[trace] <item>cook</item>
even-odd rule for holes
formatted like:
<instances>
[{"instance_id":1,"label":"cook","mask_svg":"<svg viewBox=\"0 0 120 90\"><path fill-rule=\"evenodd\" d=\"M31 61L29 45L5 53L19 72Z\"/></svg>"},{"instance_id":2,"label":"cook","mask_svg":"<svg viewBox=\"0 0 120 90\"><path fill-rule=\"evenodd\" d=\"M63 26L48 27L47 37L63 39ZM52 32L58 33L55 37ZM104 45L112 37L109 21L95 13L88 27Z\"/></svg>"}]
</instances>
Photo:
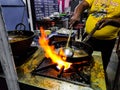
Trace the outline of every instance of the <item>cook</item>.
<instances>
[{"instance_id":1,"label":"cook","mask_svg":"<svg viewBox=\"0 0 120 90\"><path fill-rule=\"evenodd\" d=\"M118 33L120 29L119 30L120 24L120 0L82 0L80 4L77 5L74 11L73 17L72 15L70 22L70 25L73 25L75 22L80 20L81 18L81 14L82 16L83 11L87 9L89 12L89 14L85 24L85 29L86 33L83 37L88 34L93 30L96 25L100 26L98 28L98 29L91 38L86 42L89 44L93 47L94 50L98 50L101 51L102 55L104 70L106 71L108 63L109 63L112 51L114 47Z\"/></svg>"}]
</instances>

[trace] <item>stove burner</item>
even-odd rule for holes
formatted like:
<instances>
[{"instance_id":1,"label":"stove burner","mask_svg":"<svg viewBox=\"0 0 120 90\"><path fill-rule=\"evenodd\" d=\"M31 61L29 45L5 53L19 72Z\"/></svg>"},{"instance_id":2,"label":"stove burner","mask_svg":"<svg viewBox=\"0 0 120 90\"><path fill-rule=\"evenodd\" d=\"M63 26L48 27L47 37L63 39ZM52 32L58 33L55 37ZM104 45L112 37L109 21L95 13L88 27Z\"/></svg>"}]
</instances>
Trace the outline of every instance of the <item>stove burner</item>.
<instances>
[{"instance_id":1,"label":"stove burner","mask_svg":"<svg viewBox=\"0 0 120 90\"><path fill-rule=\"evenodd\" d=\"M93 65L92 66L93 62L93 58L89 60L87 61L89 62L84 62L83 60L83 63L76 64L75 62L75 64L73 63L70 67L69 69L65 70L64 71L64 66L60 69L57 68L57 63L53 63L50 59L44 58L42 61L35 70L32 71L32 75L38 75L52 78L65 81L75 84L85 86L90 86L90 71Z\"/></svg>"}]
</instances>

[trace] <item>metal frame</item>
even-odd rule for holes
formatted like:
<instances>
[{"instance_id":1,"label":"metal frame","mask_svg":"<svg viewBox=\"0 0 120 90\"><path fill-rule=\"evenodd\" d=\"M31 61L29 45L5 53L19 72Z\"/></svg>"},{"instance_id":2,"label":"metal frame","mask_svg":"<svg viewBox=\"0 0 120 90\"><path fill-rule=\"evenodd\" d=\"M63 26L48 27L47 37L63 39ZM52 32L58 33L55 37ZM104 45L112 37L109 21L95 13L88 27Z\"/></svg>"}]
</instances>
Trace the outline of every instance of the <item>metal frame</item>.
<instances>
[{"instance_id":1,"label":"metal frame","mask_svg":"<svg viewBox=\"0 0 120 90\"><path fill-rule=\"evenodd\" d=\"M8 36L6 31L7 31L5 27L5 25L2 15L2 9L0 5L0 60L1 64L5 77L7 85L9 90L21 90L19 88L17 76L16 70L13 57L12 52L10 45L8 41L8 37L7 39Z\"/></svg>"},{"instance_id":2,"label":"metal frame","mask_svg":"<svg viewBox=\"0 0 120 90\"><path fill-rule=\"evenodd\" d=\"M31 31L34 31L34 27L35 27L33 24L33 20L32 16L33 14L31 8L31 0L23 0L25 3L27 8L28 14L28 20L30 24L30 27Z\"/></svg>"},{"instance_id":3,"label":"metal frame","mask_svg":"<svg viewBox=\"0 0 120 90\"><path fill-rule=\"evenodd\" d=\"M118 58L118 63L116 72L115 77L113 84L112 90L118 90L119 89L119 85L117 84L119 84L120 74L120 31L118 34L118 39L117 44L116 51Z\"/></svg>"}]
</instances>

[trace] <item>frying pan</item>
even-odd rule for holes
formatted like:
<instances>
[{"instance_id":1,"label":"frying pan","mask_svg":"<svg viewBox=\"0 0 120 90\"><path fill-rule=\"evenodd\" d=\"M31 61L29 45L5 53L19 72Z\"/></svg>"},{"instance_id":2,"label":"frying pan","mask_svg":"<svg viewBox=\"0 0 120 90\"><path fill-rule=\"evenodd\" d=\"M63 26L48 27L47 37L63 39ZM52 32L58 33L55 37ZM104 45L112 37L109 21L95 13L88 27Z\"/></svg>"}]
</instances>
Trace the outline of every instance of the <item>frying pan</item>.
<instances>
[{"instance_id":1,"label":"frying pan","mask_svg":"<svg viewBox=\"0 0 120 90\"><path fill-rule=\"evenodd\" d=\"M22 23L20 23L16 25L15 30L11 31L8 31L8 37L11 47L13 55L14 56L20 55L26 52L29 48L32 42L35 35L34 36L34 32L26 30L25 31L26 28L24 24ZM18 27L23 27L23 30L18 30Z\"/></svg>"},{"instance_id":2,"label":"frying pan","mask_svg":"<svg viewBox=\"0 0 120 90\"><path fill-rule=\"evenodd\" d=\"M72 41L70 41L69 47L73 49L74 51L74 55L71 57L67 57L67 61L70 62L79 62L81 59L81 61L87 59L89 59L93 56L91 56L93 52L93 50L92 46L87 43L87 42L92 36L98 28L99 26L100 25L96 25L94 29L80 42ZM56 49L57 50L58 50L62 47L65 47L66 43L66 41L60 41L62 42L57 42L53 43Z\"/></svg>"}]
</instances>

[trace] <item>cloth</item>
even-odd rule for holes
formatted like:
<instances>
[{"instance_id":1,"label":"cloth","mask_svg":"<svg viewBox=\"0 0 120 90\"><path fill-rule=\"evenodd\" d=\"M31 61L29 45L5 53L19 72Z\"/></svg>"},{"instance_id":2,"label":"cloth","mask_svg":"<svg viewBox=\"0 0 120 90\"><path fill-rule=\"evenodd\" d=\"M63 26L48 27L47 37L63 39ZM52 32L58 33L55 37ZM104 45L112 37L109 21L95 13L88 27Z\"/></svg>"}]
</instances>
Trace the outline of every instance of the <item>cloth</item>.
<instances>
[{"instance_id":1,"label":"cloth","mask_svg":"<svg viewBox=\"0 0 120 90\"><path fill-rule=\"evenodd\" d=\"M63 0L58 0L59 10L60 13L64 12L65 7L64 4L65 6L65 1Z\"/></svg>"},{"instance_id":2,"label":"cloth","mask_svg":"<svg viewBox=\"0 0 120 90\"><path fill-rule=\"evenodd\" d=\"M95 25L100 19L105 18L111 18L120 17L120 0L86 0L89 4L91 8L90 7L89 14L88 18L86 22L86 26L85 29L87 33L90 33L92 29L96 26ZM118 33L120 29L117 27L109 25L108 25L104 27L100 30L98 30L94 33L93 37L94 37L101 40L110 40L116 38L118 34L116 33Z\"/></svg>"},{"instance_id":3,"label":"cloth","mask_svg":"<svg viewBox=\"0 0 120 90\"><path fill-rule=\"evenodd\" d=\"M63 7L68 8L69 7L70 1L71 0L65 0L65 6Z\"/></svg>"}]
</instances>

